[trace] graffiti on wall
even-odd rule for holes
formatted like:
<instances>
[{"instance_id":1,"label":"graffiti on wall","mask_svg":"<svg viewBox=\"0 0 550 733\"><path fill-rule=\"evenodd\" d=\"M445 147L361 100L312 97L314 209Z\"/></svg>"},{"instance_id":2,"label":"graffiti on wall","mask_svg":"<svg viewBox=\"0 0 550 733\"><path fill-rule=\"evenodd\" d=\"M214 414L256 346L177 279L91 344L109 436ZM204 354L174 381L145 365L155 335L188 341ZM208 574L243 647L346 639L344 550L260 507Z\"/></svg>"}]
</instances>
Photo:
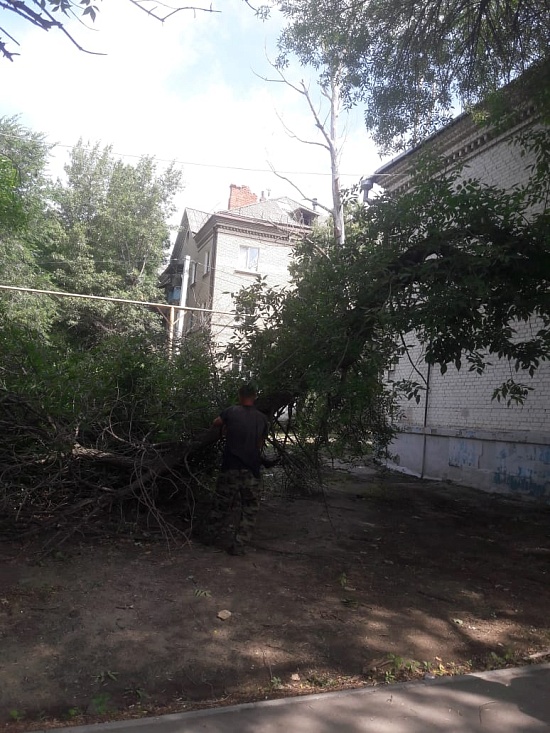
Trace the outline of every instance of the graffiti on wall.
<instances>
[{"instance_id":1,"label":"graffiti on wall","mask_svg":"<svg viewBox=\"0 0 550 733\"><path fill-rule=\"evenodd\" d=\"M483 451L483 445L481 441L458 438L449 438L449 465L457 468L470 467L479 468L480 458Z\"/></svg>"},{"instance_id":2,"label":"graffiti on wall","mask_svg":"<svg viewBox=\"0 0 550 733\"><path fill-rule=\"evenodd\" d=\"M507 488L513 492L527 495L535 498L550 497L550 446L522 445L507 443L500 443L497 450L497 466L493 476L493 483L500 488Z\"/></svg>"}]
</instances>

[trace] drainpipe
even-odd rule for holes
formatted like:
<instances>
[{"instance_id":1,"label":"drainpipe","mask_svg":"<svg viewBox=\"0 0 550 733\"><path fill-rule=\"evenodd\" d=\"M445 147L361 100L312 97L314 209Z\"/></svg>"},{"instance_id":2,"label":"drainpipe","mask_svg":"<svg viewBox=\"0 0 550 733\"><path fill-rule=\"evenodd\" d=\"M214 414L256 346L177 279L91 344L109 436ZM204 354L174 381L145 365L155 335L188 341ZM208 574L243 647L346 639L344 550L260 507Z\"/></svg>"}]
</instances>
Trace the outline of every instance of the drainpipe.
<instances>
[{"instance_id":1,"label":"drainpipe","mask_svg":"<svg viewBox=\"0 0 550 733\"><path fill-rule=\"evenodd\" d=\"M210 284L210 308L214 309L214 291L215 287L216 267L217 256L218 234L218 225L215 225L213 229L212 254L211 252Z\"/></svg>"},{"instance_id":2,"label":"drainpipe","mask_svg":"<svg viewBox=\"0 0 550 733\"><path fill-rule=\"evenodd\" d=\"M186 255L184 261L184 265L181 285L179 305L184 307L187 303L187 294L190 264L190 256ZM178 313L178 317L176 327L176 336L178 340L182 339L185 314L185 312L180 310Z\"/></svg>"},{"instance_id":3,"label":"drainpipe","mask_svg":"<svg viewBox=\"0 0 550 733\"><path fill-rule=\"evenodd\" d=\"M422 460L421 467L420 478L424 478L424 474L426 457L426 451L427 437L426 433L429 398L430 381L431 371L431 365L429 362L427 367L426 386L426 392L424 409L423 422L423 441Z\"/></svg>"}]
</instances>

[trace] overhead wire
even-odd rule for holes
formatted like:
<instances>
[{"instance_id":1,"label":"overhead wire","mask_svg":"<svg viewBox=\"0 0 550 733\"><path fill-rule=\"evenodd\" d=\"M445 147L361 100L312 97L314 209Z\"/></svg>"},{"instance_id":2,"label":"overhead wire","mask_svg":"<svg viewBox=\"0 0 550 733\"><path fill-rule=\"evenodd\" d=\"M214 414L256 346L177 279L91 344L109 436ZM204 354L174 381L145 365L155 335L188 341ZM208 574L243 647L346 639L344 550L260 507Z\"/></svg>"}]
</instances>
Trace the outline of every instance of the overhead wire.
<instances>
[{"instance_id":1,"label":"overhead wire","mask_svg":"<svg viewBox=\"0 0 550 733\"><path fill-rule=\"evenodd\" d=\"M270 168L262 168L199 162L195 161L187 161L176 159L170 159L162 158L146 153L123 153L112 150L111 154L121 158L126 158L139 159L143 157L149 157L158 162L171 164L172 163L179 165L225 170L233 170L247 172L268 173L273 174L274 171ZM302 175L328 177L332 176L332 172L292 171L280 170L279 173L286 175ZM44 144L48 145L52 148L56 147L60 148L71 149L76 146L65 143L49 143L45 140L41 140ZM29 138L0 131L0 136L13 139L24 140ZM340 176L355 178L360 178L362 174L354 173L345 173L341 172ZM88 144L83 147L89 150L96 146Z\"/></svg>"}]
</instances>

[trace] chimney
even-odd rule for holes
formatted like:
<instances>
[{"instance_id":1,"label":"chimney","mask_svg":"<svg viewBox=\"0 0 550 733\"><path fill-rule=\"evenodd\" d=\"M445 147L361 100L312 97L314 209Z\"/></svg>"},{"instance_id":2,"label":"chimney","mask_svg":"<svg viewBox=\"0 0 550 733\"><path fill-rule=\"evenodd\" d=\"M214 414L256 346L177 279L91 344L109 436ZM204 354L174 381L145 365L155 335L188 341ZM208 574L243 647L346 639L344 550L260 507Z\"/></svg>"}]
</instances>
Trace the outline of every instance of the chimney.
<instances>
[{"instance_id":1,"label":"chimney","mask_svg":"<svg viewBox=\"0 0 550 733\"><path fill-rule=\"evenodd\" d=\"M255 203L258 201L257 195L250 191L249 186L238 186L234 184L230 184L230 194L229 198L228 209L233 209Z\"/></svg>"}]
</instances>

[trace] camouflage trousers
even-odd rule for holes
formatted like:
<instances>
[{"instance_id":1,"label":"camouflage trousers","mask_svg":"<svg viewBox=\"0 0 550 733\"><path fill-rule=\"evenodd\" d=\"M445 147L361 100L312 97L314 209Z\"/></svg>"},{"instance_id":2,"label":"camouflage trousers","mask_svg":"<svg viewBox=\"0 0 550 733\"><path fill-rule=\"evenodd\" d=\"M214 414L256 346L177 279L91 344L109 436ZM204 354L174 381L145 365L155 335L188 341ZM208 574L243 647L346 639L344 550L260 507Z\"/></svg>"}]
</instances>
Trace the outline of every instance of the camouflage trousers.
<instances>
[{"instance_id":1,"label":"camouflage trousers","mask_svg":"<svg viewBox=\"0 0 550 733\"><path fill-rule=\"evenodd\" d=\"M215 495L210 518L210 530L219 536L225 527L237 500L240 499L240 506L239 517L234 529L233 544L237 547L241 547L251 540L252 535L255 524L260 502L260 479L255 477L249 470L229 470L221 472L217 482Z\"/></svg>"}]
</instances>

